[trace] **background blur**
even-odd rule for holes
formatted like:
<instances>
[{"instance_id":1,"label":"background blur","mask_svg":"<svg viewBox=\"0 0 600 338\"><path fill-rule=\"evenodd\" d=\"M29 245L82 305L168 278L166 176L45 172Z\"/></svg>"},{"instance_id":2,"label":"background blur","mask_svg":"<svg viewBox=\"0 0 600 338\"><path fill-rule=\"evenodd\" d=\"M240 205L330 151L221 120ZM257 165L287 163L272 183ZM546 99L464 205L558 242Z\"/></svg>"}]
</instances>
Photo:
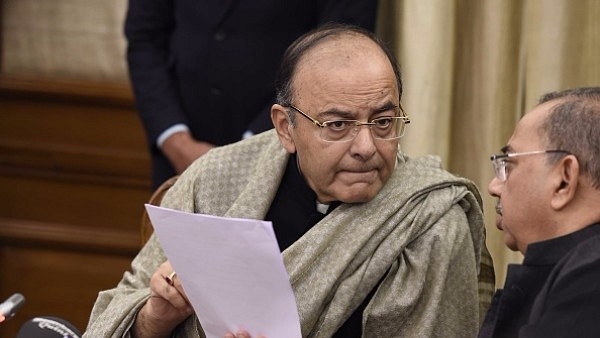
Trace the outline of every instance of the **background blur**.
<instances>
[{"instance_id":1,"label":"background blur","mask_svg":"<svg viewBox=\"0 0 600 338\"><path fill-rule=\"evenodd\" d=\"M127 0L0 0L0 298L4 300L15 292L22 292L28 301L15 318L0 326L0 337L13 337L23 321L37 315L56 315L71 321L83 331L98 291L115 286L140 246L140 219L144 202L150 198L150 167L143 132L135 111L125 63L126 44L122 31ZM501 234L495 227L494 200L487 195L487 185L492 177L489 155L498 151L505 143L518 119L534 105L541 94L570 87L600 85L600 0L381 0L377 32L393 49L399 60L405 83L404 107L412 119L401 146L408 155L436 154L442 157L447 170L472 179L479 186L483 196L489 247L493 257L499 288L504 279L507 263L520 262L521 256L505 249Z\"/></svg>"}]
</instances>

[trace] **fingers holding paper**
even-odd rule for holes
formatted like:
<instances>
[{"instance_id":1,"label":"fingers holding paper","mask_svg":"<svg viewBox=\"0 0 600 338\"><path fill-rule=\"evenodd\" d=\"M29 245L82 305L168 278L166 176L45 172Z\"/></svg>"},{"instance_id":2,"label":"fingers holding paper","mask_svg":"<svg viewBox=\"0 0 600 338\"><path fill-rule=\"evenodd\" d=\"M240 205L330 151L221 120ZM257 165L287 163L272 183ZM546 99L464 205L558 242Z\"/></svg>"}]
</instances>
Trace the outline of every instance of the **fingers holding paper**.
<instances>
[{"instance_id":1,"label":"fingers holding paper","mask_svg":"<svg viewBox=\"0 0 600 338\"><path fill-rule=\"evenodd\" d=\"M150 297L141 309L135 322L134 329L137 337L168 335L178 325L194 312L183 290L181 282L174 271L169 261L162 263L152 276L150 282Z\"/></svg>"},{"instance_id":2,"label":"fingers holding paper","mask_svg":"<svg viewBox=\"0 0 600 338\"><path fill-rule=\"evenodd\" d=\"M150 282L151 296L148 302L155 302L157 313L168 316L175 312L174 317L178 317L182 321L193 313L193 309L182 287L181 282L169 261L164 261L159 267L152 277ZM168 313L162 313L163 311Z\"/></svg>"}]
</instances>

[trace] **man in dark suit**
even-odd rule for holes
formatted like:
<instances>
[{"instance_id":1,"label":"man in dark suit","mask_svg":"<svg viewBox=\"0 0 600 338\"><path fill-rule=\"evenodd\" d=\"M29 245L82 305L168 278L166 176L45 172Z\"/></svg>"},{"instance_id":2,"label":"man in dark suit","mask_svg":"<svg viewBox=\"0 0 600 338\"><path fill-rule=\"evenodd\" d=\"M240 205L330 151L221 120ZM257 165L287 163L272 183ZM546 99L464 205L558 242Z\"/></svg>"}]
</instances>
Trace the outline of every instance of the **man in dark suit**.
<instances>
[{"instance_id":1,"label":"man in dark suit","mask_svg":"<svg viewBox=\"0 0 600 338\"><path fill-rule=\"evenodd\" d=\"M519 251L525 255L522 264L509 266L504 288L496 293L479 334L480 338L520 337L524 338L589 337L600 337L600 220L600 87L565 90L544 95L537 106L522 118L501 154L491 157L496 176L489 185L489 192L497 198L497 227L503 231L505 243L510 249Z\"/></svg>"},{"instance_id":2,"label":"man in dark suit","mask_svg":"<svg viewBox=\"0 0 600 338\"><path fill-rule=\"evenodd\" d=\"M125 25L125 33L128 40L128 65L137 105L152 156L152 180L154 188L170 177L181 172L194 160L215 146L224 145L272 128L269 112L274 100L274 79L279 60L287 46L299 36L323 23L332 21L350 23L374 30L378 0L254 0L250 1L230 0L130 0Z\"/></svg>"}]
</instances>

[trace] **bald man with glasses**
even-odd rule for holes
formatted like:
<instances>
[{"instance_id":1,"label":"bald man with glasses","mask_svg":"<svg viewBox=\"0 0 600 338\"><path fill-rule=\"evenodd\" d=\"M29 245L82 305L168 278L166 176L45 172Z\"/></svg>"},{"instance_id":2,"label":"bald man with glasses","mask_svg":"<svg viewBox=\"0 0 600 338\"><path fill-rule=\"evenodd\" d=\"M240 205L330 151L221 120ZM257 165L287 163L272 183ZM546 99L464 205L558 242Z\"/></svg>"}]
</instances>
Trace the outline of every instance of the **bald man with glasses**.
<instances>
[{"instance_id":1,"label":"bald man with glasses","mask_svg":"<svg viewBox=\"0 0 600 338\"><path fill-rule=\"evenodd\" d=\"M485 236L479 192L471 181L453 175L442 169L440 159L432 156L412 160L399 150L399 141L410 119L401 106L402 84L398 67L392 55L373 34L353 26L327 25L300 38L288 48L283 58L276 82L277 102L270 110L275 129L231 145L213 149L190 166L163 198L162 206L183 211L230 217L262 219L272 222L296 299L303 337L474 337L478 331L481 313L487 308L494 288L493 268L485 246ZM202 337L202 324L187 301L182 286L154 235L132 263L133 271L127 272L118 287L99 294L86 333L86 337ZM238 333L233 326L224 336ZM248 316L260 314L261 304L256 304L257 312Z\"/></svg>"},{"instance_id":2,"label":"bald man with glasses","mask_svg":"<svg viewBox=\"0 0 600 338\"><path fill-rule=\"evenodd\" d=\"M558 337L600 337L600 220L600 87L571 89L547 94L541 98L540 103L522 118L501 154L493 155L491 159L495 175L488 188L491 195L497 198L497 227L504 232L505 243L511 249L525 254L523 264L509 266L504 289L497 292L479 335L480 338L501 337L553 338Z\"/></svg>"}]
</instances>

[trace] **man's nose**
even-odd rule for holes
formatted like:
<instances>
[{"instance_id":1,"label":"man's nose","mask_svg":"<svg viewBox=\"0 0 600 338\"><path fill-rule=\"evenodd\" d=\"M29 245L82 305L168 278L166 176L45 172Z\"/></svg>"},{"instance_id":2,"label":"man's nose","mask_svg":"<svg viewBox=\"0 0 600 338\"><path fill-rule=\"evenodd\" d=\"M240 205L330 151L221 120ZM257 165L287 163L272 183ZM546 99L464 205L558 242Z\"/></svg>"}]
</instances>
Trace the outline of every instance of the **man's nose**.
<instances>
[{"instance_id":1,"label":"man's nose","mask_svg":"<svg viewBox=\"0 0 600 338\"><path fill-rule=\"evenodd\" d=\"M496 197L500 197L501 192L501 188L503 184L501 180L494 176L488 185L488 192L491 196Z\"/></svg>"},{"instance_id":2,"label":"man's nose","mask_svg":"<svg viewBox=\"0 0 600 338\"><path fill-rule=\"evenodd\" d=\"M376 151L375 140L371 130L370 125L360 125L360 126L355 127L359 129L355 132L357 133L352 143L352 152L363 157L369 157L373 155Z\"/></svg>"}]
</instances>

